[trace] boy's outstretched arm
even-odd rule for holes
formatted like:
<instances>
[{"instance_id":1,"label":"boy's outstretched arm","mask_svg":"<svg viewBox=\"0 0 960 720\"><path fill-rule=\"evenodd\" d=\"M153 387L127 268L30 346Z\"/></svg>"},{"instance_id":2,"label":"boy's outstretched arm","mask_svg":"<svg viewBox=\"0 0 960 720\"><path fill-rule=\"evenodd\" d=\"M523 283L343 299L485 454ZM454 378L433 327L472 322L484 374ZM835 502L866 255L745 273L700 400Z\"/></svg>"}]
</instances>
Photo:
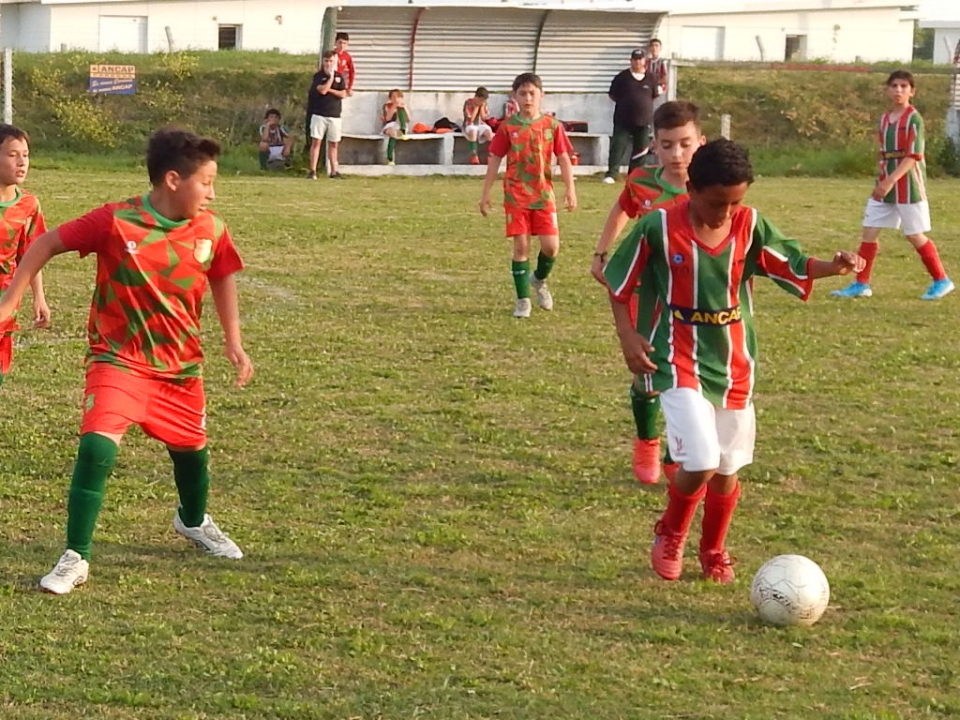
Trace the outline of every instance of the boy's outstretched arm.
<instances>
[{"instance_id":1,"label":"boy's outstretched arm","mask_svg":"<svg viewBox=\"0 0 960 720\"><path fill-rule=\"evenodd\" d=\"M0 323L11 317L20 303L26 288L32 284L34 279L49 260L56 255L61 254L67 251L60 238L57 229L47 232L37 238L33 241L21 260L9 286L0 298Z\"/></svg>"},{"instance_id":2,"label":"boy's outstretched arm","mask_svg":"<svg viewBox=\"0 0 960 720\"><path fill-rule=\"evenodd\" d=\"M630 371L637 375L652 373L656 371L656 365L650 360L649 356L653 351L653 346L640 334L636 330L630 318L629 303L617 300L614 296L610 294L610 302L615 326L625 361Z\"/></svg>"},{"instance_id":3,"label":"boy's outstretched arm","mask_svg":"<svg viewBox=\"0 0 960 720\"><path fill-rule=\"evenodd\" d=\"M485 217L492 206L492 202L490 196L491 189L497 177L502 158L491 153L488 158L487 169L485 176L481 197L479 204L480 213Z\"/></svg>"},{"instance_id":4,"label":"boy's outstretched arm","mask_svg":"<svg viewBox=\"0 0 960 720\"><path fill-rule=\"evenodd\" d=\"M565 186L564 203L565 208L569 211L575 210L577 206L577 200L574 175L572 163L568 153L562 153L557 159L561 172L561 176Z\"/></svg>"},{"instance_id":5,"label":"boy's outstretched arm","mask_svg":"<svg viewBox=\"0 0 960 720\"><path fill-rule=\"evenodd\" d=\"M236 383L237 387L242 387L247 384L253 375L254 369L251 361L242 347L237 293L234 275L229 275L223 278L210 279L211 291L221 326L224 332L225 346L224 351L226 356L237 371Z\"/></svg>"},{"instance_id":6,"label":"boy's outstretched arm","mask_svg":"<svg viewBox=\"0 0 960 720\"><path fill-rule=\"evenodd\" d=\"M607 285L603 272L606 262L606 256L609 250L628 222L629 216L622 208L618 199L609 211L594 252L594 256L591 268L591 273L595 279L603 285Z\"/></svg>"},{"instance_id":7,"label":"boy's outstretched arm","mask_svg":"<svg viewBox=\"0 0 960 720\"><path fill-rule=\"evenodd\" d=\"M862 271L865 266L865 260L858 254L846 251L838 251L832 260L824 260L813 258L809 260L807 272L810 278L815 279L840 275L846 275L852 272L857 273Z\"/></svg>"}]
</instances>

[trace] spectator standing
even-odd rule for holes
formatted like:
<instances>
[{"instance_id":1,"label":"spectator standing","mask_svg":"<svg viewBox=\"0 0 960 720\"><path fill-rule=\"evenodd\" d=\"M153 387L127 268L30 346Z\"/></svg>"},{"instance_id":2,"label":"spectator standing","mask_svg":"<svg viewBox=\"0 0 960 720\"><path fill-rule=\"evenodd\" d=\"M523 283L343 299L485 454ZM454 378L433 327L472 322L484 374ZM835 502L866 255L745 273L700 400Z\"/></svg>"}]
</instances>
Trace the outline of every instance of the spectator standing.
<instances>
[{"instance_id":1,"label":"spectator standing","mask_svg":"<svg viewBox=\"0 0 960 720\"><path fill-rule=\"evenodd\" d=\"M636 49L631 52L630 67L617 74L612 80L608 94L615 105L608 169L603 179L604 184L614 184L625 153L630 148L629 166L630 170L640 165L650 141L654 99L660 94L656 79L647 71L645 50Z\"/></svg>"},{"instance_id":2,"label":"spectator standing","mask_svg":"<svg viewBox=\"0 0 960 720\"><path fill-rule=\"evenodd\" d=\"M343 75L336 70L338 61L336 52L331 50L324 53L320 70L314 75L308 96L308 109L311 141L310 150L310 164L307 179L316 180L321 144L326 139L328 144L329 178L338 179L342 177L339 172L338 157L338 147L342 132L341 124L342 100L346 95L346 83Z\"/></svg>"},{"instance_id":3,"label":"spectator standing","mask_svg":"<svg viewBox=\"0 0 960 720\"><path fill-rule=\"evenodd\" d=\"M345 32L337 32L335 38L335 44L334 48L337 59L337 71L344 76L346 84L346 96L350 98L353 94L353 88L356 74L353 59L351 55L347 50L350 39L349 34Z\"/></svg>"},{"instance_id":4,"label":"spectator standing","mask_svg":"<svg viewBox=\"0 0 960 720\"><path fill-rule=\"evenodd\" d=\"M666 99L668 84L668 70L666 60L661 57L662 45L661 41L657 38L653 38L648 42L647 55L647 72L657 81L658 87L658 94L664 99Z\"/></svg>"}]
</instances>

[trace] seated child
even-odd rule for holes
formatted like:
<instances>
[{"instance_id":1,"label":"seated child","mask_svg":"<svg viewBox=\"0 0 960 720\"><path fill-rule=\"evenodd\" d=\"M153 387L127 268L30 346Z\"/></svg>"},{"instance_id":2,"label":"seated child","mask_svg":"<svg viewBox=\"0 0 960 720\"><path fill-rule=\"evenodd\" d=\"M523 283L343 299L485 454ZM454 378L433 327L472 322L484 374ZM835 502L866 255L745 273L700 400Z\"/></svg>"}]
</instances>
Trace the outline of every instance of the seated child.
<instances>
[{"instance_id":1,"label":"seated child","mask_svg":"<svg viewBox=\"0 0 960 720\"><path fill-rule=\"evenodd\" d=\"M487 103L489 96L488 90L482 86L477 88L475 95L464 103L463 110L463 132L469 144L471 153L470 164L480 164L478 153L478 144L490 141L493 137L493 128L486 122L490 116Z\"/></svg>"},{"instance_id":2,"label":"seated child","mask_svg":"<svg viewBox=\"0 0 960 720\"><path fill-rule=\"evenodd\" d=\"M388 94L388 100L382 107L380 120L383 124L382 133L388 136L387 153L387 165L394 165L395 149L397 137L404 138L410 125L410 116L405 104L403 92L399 89L393 89Z\"/></svg>"},{"instance_id":3,"label":"seated child","mask_svg":"<svg viewBox=\"0 0 960 720\"><path fill-rule=\"evenodd\" d=\"M289 166L289 160L295 139L281 122L281 113L276 108L269 108L265 114L264 123L259 129L259 159L261 170L278 170Z\"/></svg>"}]
</instances>

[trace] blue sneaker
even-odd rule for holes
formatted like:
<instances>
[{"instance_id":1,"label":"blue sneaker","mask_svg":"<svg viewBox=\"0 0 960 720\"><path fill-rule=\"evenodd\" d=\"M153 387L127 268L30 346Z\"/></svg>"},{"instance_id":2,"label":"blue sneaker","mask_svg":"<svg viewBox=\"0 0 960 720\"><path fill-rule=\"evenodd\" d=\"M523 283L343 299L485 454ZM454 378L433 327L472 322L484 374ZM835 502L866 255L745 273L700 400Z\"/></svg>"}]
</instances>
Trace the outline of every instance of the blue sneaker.
<instances>
[{"instance_id":1,"label":"blue sneaker","mask_svg":"<svg viewBox=\"0 0 960 720\"><path fill-rule=\"evenodd\" d=\"M922 300L935 300L944 297L955 289L954 284L948 277L940 280L934 281L921 297Z\"/></svg>"},{"instance_id":2,"label":"blue sneaker","mask_svg":"<svg viewBox=\"0 0 960 720\"><path fill-rule=\"evenodd\" d=\"M831 296L847 298L865 298L872 297L872 290L868 284L855 281L845 288L830 292Z\"/></svg>"}]
</instances>

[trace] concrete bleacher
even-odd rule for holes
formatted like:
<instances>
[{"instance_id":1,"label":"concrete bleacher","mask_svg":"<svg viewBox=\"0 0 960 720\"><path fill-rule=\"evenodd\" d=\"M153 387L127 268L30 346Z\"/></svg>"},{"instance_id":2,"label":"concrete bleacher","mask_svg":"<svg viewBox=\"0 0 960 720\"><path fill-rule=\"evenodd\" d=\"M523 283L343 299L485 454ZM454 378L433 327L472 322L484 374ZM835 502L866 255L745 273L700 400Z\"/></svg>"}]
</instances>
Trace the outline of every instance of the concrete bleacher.
<instances>
[{"instance_id":1,"label":"concrete bleacher","mask_svg":"<svg viewBox=\"0 0 960 720\"><path fill-rule=\"evenodd\" d=\"M462 133L424 134L409 134L406 139L397 142L394 166L386 166L387 137L380 133L379 112L388 95L384 92L357 91L343 102L343 134L338 159L348 172L370 174L428 174L432 171L443 174L480 174L485 171L486 148L483 144L479 153L482 166L469 165L469 149ZM556 114L560 120L587 122L589 131L569 133L572 144L579 156L578 175L602 170L606 165L612 121L613 105L604 93L559 93L546 95L542 111ZM443 92L405 91L405 101L411 115L412 124L421 123L431 127L443 116L460 125L463 103L473 95L469 92ZM507 98L504 93L491 93L489 104L492 116L500 116Z\"/></svg>"}]
</instances>

